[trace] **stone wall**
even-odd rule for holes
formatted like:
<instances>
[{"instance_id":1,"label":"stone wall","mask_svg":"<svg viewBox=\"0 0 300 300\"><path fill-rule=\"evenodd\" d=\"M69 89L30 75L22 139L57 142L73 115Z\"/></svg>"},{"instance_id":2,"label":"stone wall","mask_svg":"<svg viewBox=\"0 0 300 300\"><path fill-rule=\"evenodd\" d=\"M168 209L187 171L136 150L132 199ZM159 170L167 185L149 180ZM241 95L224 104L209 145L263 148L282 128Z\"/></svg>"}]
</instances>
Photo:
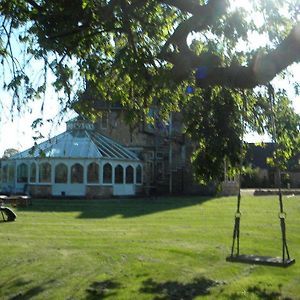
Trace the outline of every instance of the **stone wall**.
<instances>
[{"instance_id":1,"label":"stone wall","mask_svg":"<svg viewBox=\"0 0 300 300\"><path fill-rule=\"evenodd\" d=\"M111 197L113 193L113 189L112 186L103 186L93 185L89 186L90 185L86 186L86 197L89 198L100 198Z\"/></svg>"},{"instance_id":2,"label":"stone wall","mask_svg":"<svg viewBox=\"0 0 300 300\"><path fill-rule=\"evenodd\" d=\"M39 185L32 184L28 185L28 191L31 196L36 197L51 197L52 193L52 190L51 185Z\"/></svg>"}]
</instances>

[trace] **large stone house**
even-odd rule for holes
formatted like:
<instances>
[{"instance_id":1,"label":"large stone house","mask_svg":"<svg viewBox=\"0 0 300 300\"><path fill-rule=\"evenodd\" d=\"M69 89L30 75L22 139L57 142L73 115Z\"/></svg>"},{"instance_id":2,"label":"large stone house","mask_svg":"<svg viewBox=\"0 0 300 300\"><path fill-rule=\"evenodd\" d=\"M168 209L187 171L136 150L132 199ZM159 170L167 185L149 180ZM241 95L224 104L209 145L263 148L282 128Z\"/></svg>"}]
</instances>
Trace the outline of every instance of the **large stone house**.
<instances>
[{"instance_id":1,"label":"large stone house","mask_svg":"<svg viewBox=\"0 0 300 300\"><path fill-rule=\"evenodd\" d=\"M133 128L128 125L124 120L124 116L125 112L120 105L110 105L104 101L99 103L97 109L102 112L102 117L94 124L98 131L127 147L130 151L134 152L143 162L143 180L145 193L170 193L174 194L183 193L189 193L208 192L207 189L195 183L193 179L192 169L190 161L190 157L193 149L192 143L188 141L183 131L183 123L181 113L172 112L168 121L166 122L160 120L158 110L154 107L149 111L154 120L154 124L149 124L145 122L141 122Z\"/></svg>"}]
</instances>

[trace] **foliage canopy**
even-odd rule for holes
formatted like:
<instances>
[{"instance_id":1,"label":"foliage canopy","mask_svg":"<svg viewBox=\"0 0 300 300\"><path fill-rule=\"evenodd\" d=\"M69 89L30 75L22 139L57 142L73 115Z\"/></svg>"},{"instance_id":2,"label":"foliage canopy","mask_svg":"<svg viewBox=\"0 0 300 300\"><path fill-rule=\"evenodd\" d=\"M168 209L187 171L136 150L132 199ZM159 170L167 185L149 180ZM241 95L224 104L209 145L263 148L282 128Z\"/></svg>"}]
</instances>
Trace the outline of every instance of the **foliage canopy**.
<instances>
[{"instance_id":1,"label":"foliage canopy","mask_svg":"<svg viewBox=\"0 0 300 300\"><path fill-rule=\"evenodd\" d=\"M255 0L243 1L247 6L239 6L240 1L228 0L63 0L2 0L0 6L1 25L0 34L0 55L3 67L10 70L12 75L4 81L4 88L13 91L15 102L18 107L46 90L49 69L55 76L53 84L57 91L64 91L66 98L61 99L65 106L77 104L75 109L90 116L97 116L97 99L119 102L133 113L130 119L136 121L146 115L149 108L154 103L159 104L162 116L166 116L169 111L183 111L188 116L186 120L187 132L199 145L194 157L200 179L207 180L218 177L225 157L233 167L238 163L243 131L250 129L262 133L272 131L268 89L264 87L277 75L286 75L286 67L300 60L299 0ZM277 140L283 145L281 154L285 159L291 156L299 139L298 132L299 118L293 111L284 91L277 91L278 101L274 103L278 124ZM42 73L44 80L35 84L26 70L27 62L33 59L43 63ZM20 53L26 54L25 65L19 62ZM193 86L194 94L185 94L187 86ZM24 92L21 97L20 86ZM16 46L20 42L24 47ZM263 39L263 43L256 42Z\"/></svg>"}]
</instances>

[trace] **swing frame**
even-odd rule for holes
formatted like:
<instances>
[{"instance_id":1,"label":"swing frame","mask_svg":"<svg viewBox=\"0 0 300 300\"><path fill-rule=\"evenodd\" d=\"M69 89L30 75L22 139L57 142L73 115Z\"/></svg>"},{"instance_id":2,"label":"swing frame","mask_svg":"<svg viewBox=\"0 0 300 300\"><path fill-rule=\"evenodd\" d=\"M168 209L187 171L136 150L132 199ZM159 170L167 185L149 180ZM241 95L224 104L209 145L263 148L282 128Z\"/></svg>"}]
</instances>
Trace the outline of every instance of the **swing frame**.
<instances>
[{"instance_id":1,"label":"swing frame","mask_svg":"<svg viewBox=\"0 0 300 300\"><path fill-rule=\"evenodd\" d=\"M241 198L241 187L240 183L241 171L242 162L240 162L239 183L239 190L237 200L237 209L235 215L235 220L233 234L233 240L231 250L231 254L226 257L226 261L231 262L254 264L262 265L283 267L287 267L295 263L295 259L290 257L286 237L286 226L285 222L286 214L283 208L283 204L281 186L281 172L279 167L277 167L278 177L278 191L279 203L280 211L278 215L280 222L282 242L282 257L263 256L251 254L250 255L244 254L240 254L240 224L241 214L240 210ZM274 90L270 83L268 86L268 90L270 102L271 113L271 117L273 136L273 140L277 148L276 126L274 118L274 99L275 101Z\"/></svg>"}]
</instances>

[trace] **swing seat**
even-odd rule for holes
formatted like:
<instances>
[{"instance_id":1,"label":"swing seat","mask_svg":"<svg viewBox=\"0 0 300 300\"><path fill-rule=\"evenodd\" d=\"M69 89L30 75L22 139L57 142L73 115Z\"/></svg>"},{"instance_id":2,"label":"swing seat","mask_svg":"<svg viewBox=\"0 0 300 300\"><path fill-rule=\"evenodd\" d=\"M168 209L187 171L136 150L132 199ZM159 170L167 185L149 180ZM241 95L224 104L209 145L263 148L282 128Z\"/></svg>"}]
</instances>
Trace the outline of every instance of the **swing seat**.
<instances>
[{"instance_id":1,"label":"swing seat","mask_svg":"<svg viewBox=\"0 0 300 300\"><path fill-rule=\"evenodd\" d=\"M266 265L270 266L287 267L295 263L295 259L292 258L288 258L283 260L282 257L261 256L255 255L244 255L240 254L242 255L236 255L228 256L225 261L233 262L248 263L253 264Z\"/></svg>"}]
</instances>

